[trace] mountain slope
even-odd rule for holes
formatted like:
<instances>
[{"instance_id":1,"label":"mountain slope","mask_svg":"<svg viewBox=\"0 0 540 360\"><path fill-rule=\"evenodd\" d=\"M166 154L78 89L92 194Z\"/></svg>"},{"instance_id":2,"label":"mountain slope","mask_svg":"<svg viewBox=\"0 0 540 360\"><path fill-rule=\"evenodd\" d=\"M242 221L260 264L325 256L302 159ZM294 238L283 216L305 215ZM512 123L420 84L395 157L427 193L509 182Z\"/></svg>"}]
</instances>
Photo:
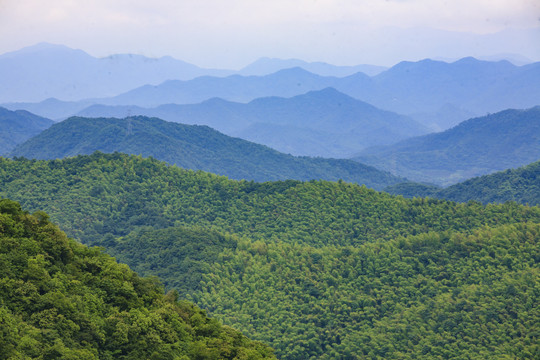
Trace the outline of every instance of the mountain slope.
<instances>
[{"instance_id":1,"label":"mountain slope","mask_svg":"<svg viewBox=\"0 0 540 360\"><path fill-rule=\"evenodd\" d=\"M483 117L471 119L445 132L427 135L410 139L391 146L364 150L354 159L416 181L448 185L473 177L524 165L534 162L540 158L540 106L526 110L508 110Z\"/></svg>"},{"instance_id":2,"label":"mountain slope","mask_svg":"<svg viewBox=\"0 0 540 360\"><path fill-rule=\"evenodd\" d=\"M154 280L140 278L125 265L117 264L114 259L97 249L88 248L70 239L48 220L48 216L42 211L32 215L22 211L18 203L3 198L0 202L0 261L2 272L0 283L0 356L4 359L27 358L60 359L153 359L208 358L237 359L242 358L265 359L273 358L271 350L262 344L251 341L236 331L208 318L205 313L190 303L177 301L175 292L164 295L161 288Z\"/></svg>"},{"instance_id":3,"label":"mountain slope","mask_svg":"<svg viewBox=\"0 0 540 360\"><path fill-rule=\"evenodd\" d=\"M378 109L368 104L341 93L332 88L327 88L288 98L275 97L259 98L245 104L231 102L216 98L195 105L179 105L169 104L149 109L128 106L112 107L94 105L78 113L78 116L90 117L113 116L122 117L129 113L133 114L158 117L170 121L209 126L227 134L266 145L280 151L302 156L347 157L369 146L390 144L410 137L428 133L427 129L410 118L390 112Z\"/></svg>"},{"instance_id":4,"label":"mountain slope","mask_svg":"<svg viewBox=\"0 0 540 360\"><path fill-rule=\"evenodd\" d=\"M17 145L38 134L52 125L53 121L33 114L23 110L13 111L0 107L0 155L6 154L12 150Z\"/></svg>"},{"instance_id":5,"label":"mountain slope","mask_svg":"<svg viewBox=\"0 0 540 360\"><path fill-rule=\"evenodd\" d=\"M540 161L539 161L520 168L511 169L480 177L473 178L441 190L437 193L437 197L455 201L465 201L474 200L479 201L485 204L490 203L502 203L508 201L515 201L522 204L536 205L540 205Z\"/></svg>"},{"instance_id":6,"label":"mountain slope","mask_svg":"<svg viewBox=\"0 0 540 360\"><path fill-rule=\"evenodd\" d=\"M224 135L205 126L195 126L170 123L155 118L134 117L125 119L105 119L71 118L55 125L51 128L14 149L10 156L21 156L38 159L54 159L96 152L121 152L153 157L189 169L204 170L237 179L245 179L259 181L294 179L303 180L320 179L356 182L378 189L404 180L361 164L348 160L296 157L280 153L267 147Z\"/></svg>"},{"instance_id":7,"label":"mountain slope","mask_svg":"<svg viewBox=\"0 0 540 360\"><path fill-rule=\"evenodd\" d=\"M346 183L288 181L262 184L230 180L207 173L183 170L154 160L120 154L95 154L62 160L44 161L0 159L0 196L18 199L30 209L44 208L67 230L86 243L101 245L142 273L163 275L169 287L177 287L182 297L190 298L255 338L272 344L282 359L305 359L307 354L311 357L326 359L378 357L392 359L425 358L534 358L539 350L534 335L538 321L538 249L540 208L521 206L513 203L483 206L475 202L461 204L431 199L404 199Z\"/></svg>"},{"instance_id":8,"label":"mountain slope","mask_svg":"<svg viewBox=\"0 0 540 360\"><path fill-rule=\"evenodd\" d=\"M393 185L383 189L387 193L409 197L429 197L461 202L465 202L473 200L478 201L484 204L493 203L503 203L509 201L514 201L521 204L527 204L533 206L540 205L540 161L536 162L520 168L514 169L509 169L491 174L473 178L457 184L442 189L435 186L426 185L415 183L405 183Z\"/></svg>"}]
</instances>

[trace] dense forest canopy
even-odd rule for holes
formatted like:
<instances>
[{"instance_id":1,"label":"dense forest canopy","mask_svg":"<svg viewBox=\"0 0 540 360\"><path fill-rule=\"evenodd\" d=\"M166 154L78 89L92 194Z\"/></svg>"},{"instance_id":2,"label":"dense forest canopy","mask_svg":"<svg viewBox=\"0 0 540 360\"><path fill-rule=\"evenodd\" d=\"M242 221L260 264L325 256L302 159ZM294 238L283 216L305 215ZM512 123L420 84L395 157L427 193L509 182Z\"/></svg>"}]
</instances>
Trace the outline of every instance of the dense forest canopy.
<instances>
[{"instance_id":1,"label":"dense forest canopy","mask_svg":"<svg viewBox=\"0 0 540 360\"><path fill-rule=\"evenodd\" d=\"M238 332L207 317L205 312L185 301L178 301L175 291L164 295L162 288L155 280L139 277L125 265L120 264L97 248L89 248L69 238L49 221L46 213L39 211L32 215L22 210L18 203L2 198L0 207L0 359L232 359L274 359L271 349L260 343L251 341Z\"/></svg>"},{"instance_id":2,"label":"dense forest canopy","mask_svg":"<svg viewBox=\"0 0 540 360\"><path fill-rule=\"evenodd\" d=\"M68 232L85 243L99 245L143 275L159 275L168 289L177 289L181 298L191 300L225 323L275 348L277 357L285 359L427 358L535 358L540 354L535 330L538 324L540 208L509 203L485 206L477 202L459 203L433 199L406 199L345 182L291 181L260 183L233 180L203 172L182 169L138 156L96 153L62 160L41 161L21 159L0 159L0 196L13 198L32 211L43 208Z\"/></svg>"},{"instance_id":3,"label":"dense forest canopy","mask_svg":"<svg viewBox=\"0 0 540 360\"><path fill-rule=\"evenodd\" d=\"M248 236L257 239L277 240L292 243L305 243L316 246L331 245L355 245L382 239L392 239L399 235L405 236L432 231L457 230L467 231L481 226L536 220L540 217L540 209L523 207L513 204L483 206L478 203L457 204L446 201L430 199L406 199L374 191L363 186L342 182L311 181L307 182L291 181L259 183L233 180L203 172L190 171L167 165L156 160L122 154L96 154L60 160L45 161L0 159L0 196L13 198L32 211L43 209L70 234L86 243L92 244L103 235L122 236L141 226L163 228L175 225L195 225Z\"/></svg>"}]
</instances>

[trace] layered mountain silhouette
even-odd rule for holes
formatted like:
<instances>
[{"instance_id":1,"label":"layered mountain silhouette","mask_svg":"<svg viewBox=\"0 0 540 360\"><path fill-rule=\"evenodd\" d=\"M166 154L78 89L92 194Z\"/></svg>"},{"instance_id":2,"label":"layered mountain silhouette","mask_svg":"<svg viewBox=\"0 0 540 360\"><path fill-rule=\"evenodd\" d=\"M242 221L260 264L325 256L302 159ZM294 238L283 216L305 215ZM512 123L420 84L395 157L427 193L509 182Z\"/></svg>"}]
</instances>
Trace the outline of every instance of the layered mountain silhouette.
<instances>
[{"instance_id":1,"label":"layered mountain silhouette","mask_svg":"<svg viewBox=\"0 0 540 360\"><path fill-rule=\"evenodd\" d=\"M540 159L540 106L525 110L508 110L482 117L470 119L453 128L443 132L412 138L390 146L366 149L353 159L416 181L435 183L439 185L451 185L469 178L528 164Z\"/></svg>"},{"instance_id":2,"label":"layered mountain silhouette","mask_svg":"<svg viewBox=\"0 0 540 360\"><path fill-rule=\"evenodd\" d=\"M385 111L341 93L331 87L290 98L272 97L255 99L247 104L231 102L216 98L194 105L178 105L170 104L148 109L128 106L112 107L94 105L76 114L85 117L101 117L112 116L121 118L130 115L154 116L166 120L189 124L207 125L226 134L263 144L284 152L296 155L332 157L348 157L366 147L394 143L409 137L427 133L428 129L408 117Z\"/></svg>"},{"instance_id":3,"label":"layered mountain silhouette","mask_svg":"<svg viewBox=\"0 0 540 360\"><path fill-rule=\"evenodd\" d=\"M10 155L38 159L54 159L92 153L98 151L109 153L116 152L148 156L189 169L202 170L233 178L260 181L295 179L300 180L318 179L354 182L378 189L405 181L403 179L350 160L345 160L299 157L283 154L267 147L224 135L206 126L194 126L167 122L156 118L134 117L123 119L106 118L94 119L74 117L54 125L37 136L16 147Z\"/></svg>"},{"instance_id":4,"label":"layered mountain silhouette","mask_svg":"<svg viewBox=\"0 0 540 360\"><path fill-rule=\"evenodd\" d=\"M23 110L13 111L0 107L0 155L4 155L11 151L15 146L38 134L45 129L49 127L53 124L53 121L33 114Z\"/></svg>"},{"instance_id":5,"label":"layered mountain silhouette","mask_svg":"<svg viewBox=\"0 0 540 360\"><path fill-rule=\"evenodd\" d=\"M262 59L233 75L228 71L216 71L203 69L169 58L151 59L130 55L120 55L102 59L93 58L82 52L59 46L43 45L0 56L1 77L6 85L4 93L0 93L4 106L10 109L25 109L53 119L65 118L92 104L154 107L165 104L187 104L198 103L217 97L230 101L247 102L263 97L292 97L312 91L332 87L343 93L382 109L410 116L436 131L447 129L466 119L512 108L529 108L537 105L540 97L540 63L517 66L507 61L483 61L472 58L466 58L450 63L428 59L416 62L402 62L371 77L362 72L342 76L357 68L336 67L294 60ZM69 102L63 106L57 100L54 110L50 105L53 99L41 104L28 104L52 97ZM85 99L78 105L70 101ZM296 66L282 70L281 66Z\"/></svg>"}]
</instances>

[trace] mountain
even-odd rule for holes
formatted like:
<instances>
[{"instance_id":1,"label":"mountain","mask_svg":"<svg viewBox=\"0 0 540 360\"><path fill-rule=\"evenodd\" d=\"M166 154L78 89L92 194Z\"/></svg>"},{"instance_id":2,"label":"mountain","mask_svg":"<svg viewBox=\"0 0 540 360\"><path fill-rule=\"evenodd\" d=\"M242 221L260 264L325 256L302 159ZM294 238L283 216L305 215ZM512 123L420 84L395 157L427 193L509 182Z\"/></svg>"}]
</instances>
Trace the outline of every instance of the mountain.
<instances>
[{"instance_id":1,"label":"mountain","mask_svg":"<svg viewBox=\"0 0 540 360\"><path fill-rule=\"evenodd\" d=\"M337 82L339 78L331 77L323 77L309 72L299 67L283 70L264 76L248 76L232 75L225 77L202 76L189 81L170 80L155 86L145 85L114 97L103 99L97 99L96 103L108 105L134 105L144 107L153 107L164 104L189 104L198 103L216 97L235 102L248 102L256 98L273 96L290 97L305 93L312 90L319 90L331 86Z\"/></svg>"},{"instance_id":2,"label":"mountain","mask_svg":"<svg viewBox=\"0 0 540 360\"><path fill-rule=\"evenodd\" d=\"M345 160L299 157L283 154L264 146L224 135L206 126L193 126L167 122L156 118L134 117L124 119L106 118L91 119L74 117L56 124L39 135L16 147L10 155L36 159L56 159L99 151L108 153L119 152L149 156L189 169L208 171L233 178L260 181L295 179L302 180L323 179L336 181L340 179L361 184L378 189L403 181L403 179L350 160Z\"/></svg>"},{"instance_id":3,"label":"mountain","mask_svg":"<svg viewBox=\"0 0 540 360\"><path fill-rule=\"evenodd\" d=\"M78 100L88 98L113 96L118 94L146 84L157 84L170 79L190 79L204 75L214 75L221 76L230 74L229 71L202 69L194 65L168 57L164 57L157 59L131 54L114 55L104 58L95 58L82 51L69 48L65 46L42 43L0 56L0 78L3 86L0 90L0 102L38 102L48 98L56 98L68 101Z\"/></svg>"},{"instance_id":4,"label":"mountain","mask_svg":"<svg viewBox=\"0 0 540 360\"><path fill-rule=\"evenodd\" d=\"M285 69L297 67L300 67L312 73L324 76L345 77L356 73L361 72L369 76L374 76L387 69L387 67L372 65L338 66L322 62L308 62L296 59L279 59L264 57L266 58L261 58L238 71L238 75L248 76L252 75L261 76L266 75Z\"/></svg>"},{"instance_id":5,"label":"mountain","mask_svg":"<svg viewBox=\"0 0 540 360\"><path fill-rule=\"evenodd\" d=\"M439 111L441 107L451 105L481 115L490 112L495 112L510 108L525 108L538 105L538 95L540 88L537 81L540 77L540 62L521 66L516 66L507 61L492 62L479 60L469 57L450 63L427 59L416 62L402 62L372 78L373 84L368 87L353 82L347 89L337 86L338 90L382 108L404 114L408 114Z\"/></svg>"},{"instance_id":6,"label":"mountain","mask_svg":"<svg viewBox=\"0 0 540 360\"><path fill-rule=\"evenodd\" d=\"M410 118L380 109L341 93L332 88L326 88L290 98L272 97L256 99L246 104L235 103L216 98L198 104L188 105L178 105L170 104L148 109L132 106L107 107L102 105L94 105L78 113L78 116L91 117L111 116L124 117L128 114L134 114L159 117L166 120L190 124L207 125L227 134L262 144L293 155L332 157L347 157L369 146L389 144L414 136L427 133L427 129Z\"/></svg>"},{"instance_id":7,"label":"mountain","mask_svg":"<svg viewBox=\"0 0 540 360\"><path fill-rule=\"evenodd\" d=\"M0 107L0 155L6 154L12 150L17 145L38 134L52 125L53 121L33 114L23 110L13 111Z\"/></svg>"},{"instance_id":8,"label":"mountain","mask_svg":"<svg viewBox=\"0 0 540 360\"><path fill-rule=\"evenodd\" d=\"M322 76L311 73L299 67L283 70L264 76L243 76L235 75L223 78L206 77L185 82L176 81L163 83L156 87L145 86L99 103L113 105L133 105L149 107L170 103L183 104L200 102L216 96L230 101L247 102L260 97L274 96L289 97L328 87L333 87L343 93L371 104L379 108L407 115L420 114L426 125L432 124L441 129L467 119L472 114L477 116L510 108L526 108L538 105L540 94L540 62L517 67L506 61L492 62L479 60L472 58L465 58L452 63L426 59L418 62L402 62L373 77L358 73L345 77ZM460 109L464 117L454 116L450 122L445 119L439 124L437 117L448 108Z\"/></svg>"},{"instance_id":9,"label":"mountain","mask_svg":"<svg viewBox=\"0 0 540 360\"><path fill-rule=\"evenodd\" d=\"M390 146L366 149L353 159L419 182L429 182L444 186L454 184L469 178L525 165L540 159L540 106L526 110L508 110L482 117L470 119L447 131L413 138Z\"/></svg>"},{"instance_id":10,"label":"mountain","mask_svg":"<svg viewBox=\"0 0 540 360\"><path fill-rule=\"evenodd\" d=\"M433 199L405 199L344 182L294 181L259 183L235 181L207 173L189 171L154 160L124 154L96 154L59 160L0 159L0 196L18 200L31 211L42 208L69 233L87 244L99 245L143 274L161 275L168 289L177 289L181 299L190 299L218 318L256 339L272 345L280 359L319 359L372 358L399 359L428 358L535 358L538 348L534 338L540 318L537 310L538 244L540 229L540 208L522 206L514 203L484 206L476 202L458 203ZM110 281L106 274L117 273L112 266L101 266L100 261L86 261L83 268L93 273L83 279L96 284L92 296L103 294L103 288L115 290L106 299L128 297L127 304L137 301L137 287ZM15 294L29 300L25 306L45 306L57 300L73 311L96 304L81 296L73 303L56 294L47 298L48 302L32 301L32 296L50 288L60 292L63 276L46 288L25 287L18 292L2 291L0 295ZM59 271L53 257L29 258L9 255L0 258L2 267L15 262L17 270L50 262L52 276ZM143 310L129 312L135 324L149 324L136 316L146 314ZM12 270L18 277L38 277L41 273ZM0 280L0 286L17 286L22 283ZM39 220L29 219L24 223L38 228ZM87 334L73 326L66 328L81 336ZM15 236L11 234L6 238L12 250ZM33 320L45 318L45 314L34 312ZM121 336L103 336L105 343ZM109 327L122 335L123 326ZM46 242L52 251L63 248ZM9 226L25 234L21 225ZM69 290L83 285L72 281ZM126 346L139 346L136 341L128 341ZM104 317L116 325L117 317ZM192 324L200 324L200 319L191 317ZM24 251L37 251L30 244ZM199 334L212 334L209 328ZM67 266L76 273L78 266Z\"/></svg>"},{"instance_id":11,"label":"mountain","mask_svg":"<svg viewBox=\"0 0 540 360\"><path fill-rule=\"evenodd\" d=\"M517 66L507 61L489 62L468 57L451 63L427 59L416 62L402 62L374 76L369 76L360 72L345 77L323 76L312 73L298 66L262 76L243 76L238 74L227 76L205 76L183 81L176 76L169 81L148 83L115 96L93 98L82 101L87 106L94 104L154 107L165 104L195 104L217 97L227 100L246 103L260 97L291 97L331 87L354 98L368 103L381 109L411 116L433 131L444 130L472 117L500 111L509 108L526 108L537 106L540 95L540 63ZM64 110L58 106L53 117L49 106L10 102L2 105L10 109L28 109L31 105L35 114L57 119L65 116L75 106L69 101ZM56 96L51 92L39 99L54 97L66 100L73 99ZM290 65L303 65L294 61ZM34 77L39 78L37 74L30 73ZM18 73L21 78L27 75ZM37 108L43 108L43 113Z\"/></svg>"},{"instance_id":12,"label":"mountain","mask_svg":"<svg viewBox=\"0 0 540 360\"><path fill-rule=\"evenodd\" d=\"M383 190L392 194L398 194L409 197L427 196L461 202L465 202L473 200L478 201L484 204L493 203L503 203L509 201L514 201L523 204L534 206L540 205L540 161L515 169L509 169L499 172L470 179L443 189L427 185L412 183L395 184Z\"/></svg>"},{"instance_id":13,"label":"mountain","mask_svg":"<svg viewBox=\"0 0 540 360\"><path fill-rule=\"evenodd\" d=\"M177 293L171 292L165 295L156 280L141 278L125 265L116 263L114 259L95 248L88 248L69 238L49 221L46 213L39 211L32 215L22 210L18 203L3 198L0 202L0 262L2 269L0 300L0 354L3 359L27 358L72 359L142 359L205 358L236 359L240 358L273 359L272 351L264 345L250 340L238 332L207 317L205 312L190 303L177 300Z\"/></svg>"}]
</instances>

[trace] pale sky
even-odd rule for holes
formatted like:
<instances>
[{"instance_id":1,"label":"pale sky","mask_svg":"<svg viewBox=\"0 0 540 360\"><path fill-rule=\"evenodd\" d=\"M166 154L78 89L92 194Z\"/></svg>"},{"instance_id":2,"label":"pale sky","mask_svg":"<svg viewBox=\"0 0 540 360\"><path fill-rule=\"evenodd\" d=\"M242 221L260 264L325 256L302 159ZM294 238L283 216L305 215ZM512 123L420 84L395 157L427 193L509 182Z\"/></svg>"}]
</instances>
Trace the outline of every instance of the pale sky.
<instances>
[{"instance_id":1,"label":"pale sky","mask_svg":"<svg viewBox=\"0 0 540 360\"><path fill-rule=\"evenodd\" d=\"M402 60L419 60L425 58L455 59L466 56L478 57L502 54L517 54L535 61L540 61L540 0L143 0L0 0L0 54L41 42L60 44L83 50L94 56L101 57L118 53L132 53L155 57L168 55L200 66L238 69L260 57L297 58L308 61L323 61L339 65L373 64L390 66Z\"/></svg>"}]
</instances>

